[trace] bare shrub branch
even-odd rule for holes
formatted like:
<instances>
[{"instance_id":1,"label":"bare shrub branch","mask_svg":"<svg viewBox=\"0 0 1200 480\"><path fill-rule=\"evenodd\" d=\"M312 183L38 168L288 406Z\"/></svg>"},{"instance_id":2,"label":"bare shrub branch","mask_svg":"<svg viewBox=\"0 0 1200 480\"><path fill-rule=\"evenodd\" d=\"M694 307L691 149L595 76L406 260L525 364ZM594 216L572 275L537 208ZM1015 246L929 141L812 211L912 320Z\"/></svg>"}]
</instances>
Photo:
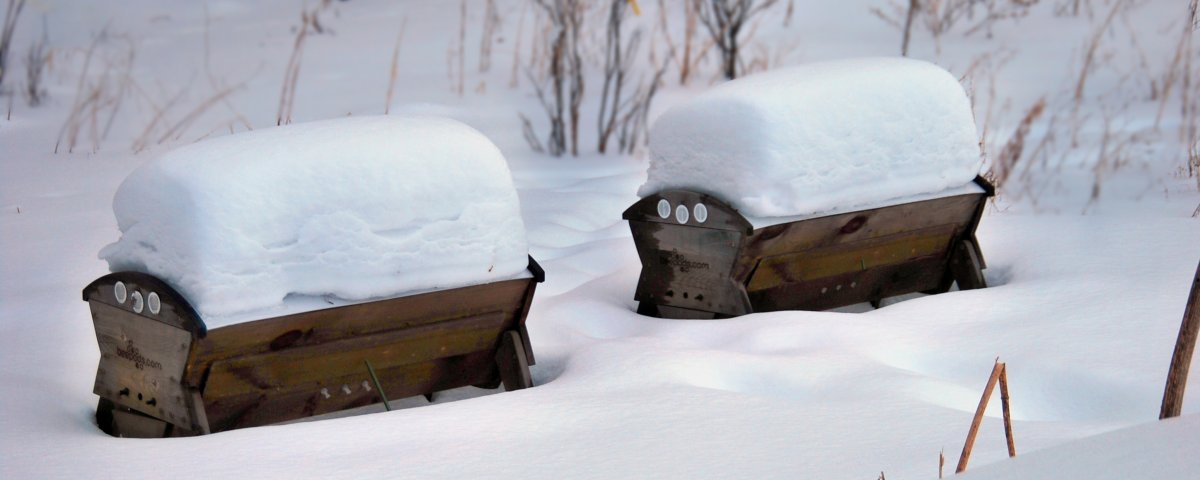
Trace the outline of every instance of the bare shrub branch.
<instances>
[{"instance_id":1,"label":"bare shrub branch","mask_svg":"<svg viewBox=\"0 0 1200 480\"><path fill-rule=\"evenodd\" d=\"M722 73L726 79L736 78L742 30L748 21L768 8L776 4L778 0L693 0L699 22L705 27L722 57Z\"/></svg>"},{"instance_id":2,"label":"bare shrub branch","mask_svg":"<svg viewBox=\"0 0 1200 480\"><path fill-rule=\"evenodd\" d=\"M527 71L527 75L534 86L536 94L550 121L550 131L545 148L551 155L560 156L565 153L578 154L578 140L579 110L583 100L584 86L580 48L581 27L585 6L581 0L534 0L542 9L547 19L550 35L544 38L546 50L538 50L543 55L534 55L530 60L532 70L540 63L546 66L545 70L552 97L548 98L542 83Z\"/></svg>"},{"instance_id":3,"label":"bare shrub branch","mask_svg":"<svg viewBox=\"0 0 1200 480\"><path fill-rule=\"evenodd\" d=\"M8 59L11 48L12 39L17 22L25 4L25 0L8 0L4 22L0 28L0 88L2 88L4 83L4 79L9 68L9 63Z\"/></svg>"},{"instance_id":4,"label":"bare shrub branch","mask_svg":"<svg viewBox=\"0 0 1200 480\"><path fill-rule=\"evenodd\" d=\"M1026 112L1018 126L993 161L991 168L991 179L996 188L1001 189L1023 156L1026 140L1034 123L1040 118L1047 105L1043 97L1033 104Z\"/></svg>"},{"instance_id":5,"label":"bare shrub branch","mask_svg":"<svg viewBox=\"0 0 1200 480\"><path fill-rule=\"evenodd\" d=\"M384 115L388 114L392 103L395 84L398 74L398 57L403 37L406 29L407 17L401 23L401 24L394 47L389 72L389 81L385 101Z\"/></svg>"},{"instance_id":6,"label":"bare shrub branch","mask_svg":"<svg viewBox=\"0 0 1200 480\"><path fill-rule=\"evenodd\" d=\"M964 20L976 22L965 30L963 34L968 36L983 30L990 38L993 25L1002 20L1017 19L1024 17L1040 0L894 0L889 3L889 12L875 6L870 9L871 13L901 31L901 55L907 56L911 42L914 26L919 25L932 36L937 52L941 51L941 39Z\"/></svg>"},{"instance_id":7,"label":"bare shrub branch","mask_svg":"<svg viewBox=\"0 0 1200 480\"><path fill-rule=\"evenodd\" d=\"M26 73L26 81L24 90L27 103L32 107L36 107L41 104L47 93L43 85L43 76L51 56L47 48L49 41L45 18L43 16L43 27L40 39L31 44L27 53L25 61Z\"/></svg>"},{"instance_id":8,"label":"bare shrub branch","mask_svg":"<svg viewBox=\"0 0 1200 480\"><path fill-rule=\"evenodd\" d=\"M485 6L485 10L481 32L478 72L485 73L490 70L491 64L492 47L495 42L496 33L502 22L495 0L487 0Z\"/></svg>"}]
</instances>

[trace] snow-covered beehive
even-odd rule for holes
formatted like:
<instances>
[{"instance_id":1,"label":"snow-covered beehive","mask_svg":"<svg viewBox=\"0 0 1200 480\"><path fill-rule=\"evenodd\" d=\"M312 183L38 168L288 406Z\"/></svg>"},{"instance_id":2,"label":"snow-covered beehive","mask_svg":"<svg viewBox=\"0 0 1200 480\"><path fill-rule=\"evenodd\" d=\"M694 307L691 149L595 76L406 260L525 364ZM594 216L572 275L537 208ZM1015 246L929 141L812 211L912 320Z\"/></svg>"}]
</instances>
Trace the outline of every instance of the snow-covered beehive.
<instances>
[{"instance_id":1,"label":"snow-covered beehive","mask_svg":"<svg viewBox=\"0 0 1200 480\"><path fill-rule=\"evenodd\" d=\"M657 119L650 133L651 158L647 181L638 192L642 197L661 190L685 188L719 196L748 217L787 217L850 209L920 194L934 193L969 184L979 173L981 158L970 102L955 77L938 66L923 61L900 58L867 58L816 63L757 74L720 85L666 112Z\"/></svg>"},{"instance_id":2,"label":"snow-covered beehive","mask_svg":"<svg viewBox=\"0 0 1200 480\"><path fill-rule=\"evenodd\" d=\"M753 75L723 84L672 108L659 117L650 132L651 157L647 181L638 192L642 199L625 211L643 266L635 297L643 314L681 318L716 318L760 311L795 309L825 309L917 291L944 292L956 281L962 289L983 287L983 259L973 235L992 187L978 175L981 161L970 103L954 76L929 62L897 58L872 58L818 63Z\"/></svg>"},{"instance_id":3,"label":"snow-covered beehive","mask_svg":"<svg viewBox=\"0 0 1200 480\"><path fill-rule=\"evenodd\" d=\"M177 149L137 169L120 187L113 205L123 237L100 252L115 272L95 280L82 291L90 307L101 357L93 392L100 396L96 424L112 435L142 437L192 435L279 422L346 409L398 398L472 385L511 390L533 386L528 366L535 362L525 323L536 286L545 276L528 253L517 198L506 163L497 148L477 131L453 120L418 117L344 118L238 134Z\"/></svg>"},{"instance_id":4,"label":"snow-covered beehive","mask_svg":"<svg viewBox=\"0 0 1200 480\"><path fill-rule=\"evenodd\" d=\"M211 326L244 312L279 307L287 295L335 296L350 301L506 279L526 271L527 247L518 201L505 158L485 136L460 122L444 118L383 116L346 118L257 130L204 141L173 150L135 170L118 189L113 205L122 237L99 253L113 271L137 271L153 274L179 289Z\"/></svg>"}]
</instances>

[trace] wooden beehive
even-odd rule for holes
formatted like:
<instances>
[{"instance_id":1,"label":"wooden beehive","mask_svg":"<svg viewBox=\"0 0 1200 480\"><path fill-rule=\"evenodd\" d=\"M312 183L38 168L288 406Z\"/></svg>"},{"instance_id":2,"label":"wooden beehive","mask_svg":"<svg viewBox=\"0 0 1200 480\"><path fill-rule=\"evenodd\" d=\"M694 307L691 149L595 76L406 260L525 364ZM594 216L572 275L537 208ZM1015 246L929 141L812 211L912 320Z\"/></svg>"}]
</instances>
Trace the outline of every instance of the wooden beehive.
<instances>
[{"instance_id":1,"label":"wooden beehive","mask_svg":"<svg viewBox=\"0 0 1200 480\"><path fill-rule=\"evenodd\" d=\"M386 397L395 399L471 385L510 390L532 387L529 366L535 363L525 323L536 285L545 278L540 266L530 257L530 278L519 278L257 320L208 330L183 295L152 275L132 272L115 273L98 278L83 290L83 298L89 303L101 354L94 390L100 397L96 421L111 435L131 437L187 436L280 422L377 403L382 399L364 362L370 361Z\"/></svg>"},{"instance_id":2,"label":"wooden beehive","mask_svg":"<svg viewBox=\"0 0 1200 480\"><path fill-rule=\"evenodd\" d=\"M639 313L670 318L723 318L758 312L785 310L823 310L868 301L876 305L883 298L913 292L943 293L956 281L962 290L986 287L981 269L986 266L974 235L987 200L995 191L984 178L974 179L983 191L807 219L758 228L723 200L693 191L670 190L647 196L628 208L622 216L628 220L643 268L635 294Z\"/></svg>"}]
</instances>

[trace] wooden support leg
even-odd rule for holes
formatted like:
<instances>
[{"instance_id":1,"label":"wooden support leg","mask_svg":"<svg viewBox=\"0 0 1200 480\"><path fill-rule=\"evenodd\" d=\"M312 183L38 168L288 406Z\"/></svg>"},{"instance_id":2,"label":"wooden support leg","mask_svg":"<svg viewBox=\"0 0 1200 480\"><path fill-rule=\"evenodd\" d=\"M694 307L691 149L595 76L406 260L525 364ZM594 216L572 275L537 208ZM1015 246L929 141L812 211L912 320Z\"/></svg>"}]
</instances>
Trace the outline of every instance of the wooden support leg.
<instances>
[{"instance_id":1,"label":"wooden support leg","mask_svg":"<svg viewBox=\"0 0 1200 480\"><path fill-rule=\"evenodd\" d=\"M648 301L640 301L636 312L640 315L661 318L661 315L658 309L656 304Z\"/></svg>"},{"instance_id":2,"label":"wooden support leg","mask_svg":"<svg viewBox=\"0 0 1200 480\"><path fill-rule=\"evenodd\" d=\"M97 424L102 431L111 436L117 436L114 430L113 417L113 412L115 408L115 404L110 400L101 396L97 405L96 416Z\"/></svg>"},{"instance_id":3,"label":"wooden support leg","mask_svg":"<svg viewBox=\"0 0 1200 480\"><path fill-rule=\"evenodd\" d=\"M110 435L131 438L163 438L171 435L171 424L158 419L127 408L115 406L111 411L111 427Z\"/></svg>"},{"instance_id":4,"label":"wooden support leg","mask_svg":"<svg viewBox=\"0 0 1200 480\"><path fill-rule=\"evenodd\" d=\"M987 287L982 271L982 264L976 248L970 239L964 239L955 246L950 261L950 268L953 276L958 285L960 290L968 290Z\"/></svg>"},{"instance_id":5,"label":"wooden support leg","mask_svg":"<svg viewBox=\"0 0 1200 480\"><path fill-rule=\"evenodd\" d=\"M511 330L503 333L496 356L496 362L505 391L511 391L526 388L533 386L529 370L529 366L519 333Z\"/></svg>"},{"instance_id":6,"label":"wooden support leg","mask_svg":"<svg viewBox=\"0 0 1200 480\"><path fill-rule=\"evenodd\" d=\"M432 392L424 394L425 399L429 402L432 403L434 400L434 394L435 393Z\"/></svg>"},{"instance_id":7,"label":"wooden support leg","mask_svg":"<svg viewBox=\"0 0 1200 480\"><path fill-rule=\"evenodd\" d=\"M875 309L877 309L881 308L882 304L882 299L873 299L869 301L870 305Z\"/></svg>"}]
</instances>

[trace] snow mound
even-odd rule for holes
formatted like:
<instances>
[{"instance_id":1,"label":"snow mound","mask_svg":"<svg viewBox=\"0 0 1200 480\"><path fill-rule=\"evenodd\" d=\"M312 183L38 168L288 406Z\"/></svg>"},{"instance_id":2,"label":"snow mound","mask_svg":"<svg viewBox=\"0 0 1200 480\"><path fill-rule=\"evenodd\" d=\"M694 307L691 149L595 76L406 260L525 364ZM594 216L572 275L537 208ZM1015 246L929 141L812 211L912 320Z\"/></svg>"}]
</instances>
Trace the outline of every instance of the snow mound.
<instances>
[{"instance_id":1,"label":"snow mound","mask_svg":"<svg viewBox=\"0 0 1200 480\"><path fill-rule=\"evenodd\" d=\"M974 179L981 166L978 138L969 100L955 77L940 67L924 61L899 58L867 58L815 63L752 75L723 84L663 113L650 132L651 158L647 182L638 190L641 197L672 188L696 190L721 197L747 216L766 217L805 215L960 187Z\"/></svg>"},{"instance_id":2,"label":"snow mound","mask_svg":"<svg viewBox=\"0 0 1200 480\"><path fill-rule=\"evenodd\" d=\"M389 116L347 118L265 129L208 140L179 148L136 169L120 186L112 203L122 237L99 252L112 271L133 270L157 275L181 291L205 319L280 306L287 295L327 295L356 300L438 288L449 288L510 278L521 274L527 266L527 245L517 197L507 164L498 148L479 132L457 121L442 118Z\"/></svg>"}]
</instances>

